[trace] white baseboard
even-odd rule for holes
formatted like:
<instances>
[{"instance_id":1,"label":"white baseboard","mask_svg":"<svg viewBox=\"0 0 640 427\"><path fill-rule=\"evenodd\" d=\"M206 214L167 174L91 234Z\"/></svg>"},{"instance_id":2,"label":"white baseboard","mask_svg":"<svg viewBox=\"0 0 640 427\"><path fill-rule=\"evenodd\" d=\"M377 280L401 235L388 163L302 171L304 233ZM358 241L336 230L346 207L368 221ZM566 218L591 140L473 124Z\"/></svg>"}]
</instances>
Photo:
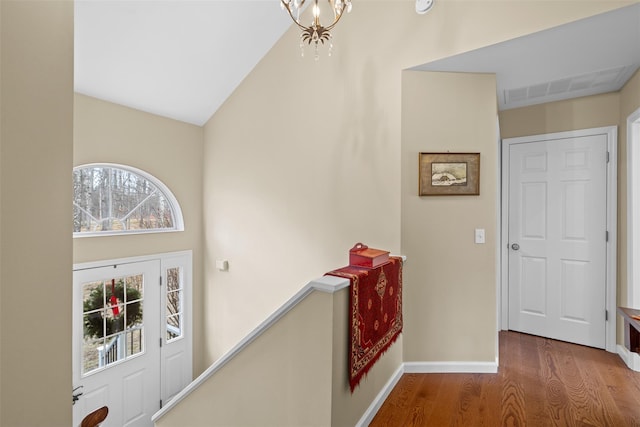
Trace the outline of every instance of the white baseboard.
<instances>
[{"instance_id":1,"label":"white baseboard","mask_svg":"<svg viewBox=\"0 0 640 427\"><path fill-rule=\"evenodd\" d=\"M404 372L409 373L498 373L498 362L484 362L462 361L460 362L404 362Z\"/></svg>"},{"instance_id":2,"label":"white baseboard","mask_svg":"<svg viewBox=\"0 0 640 427\"><path fill-rule=\"evenodd\" d=\"M617 353L625 363L631 370L640 372L640 355L634 352L629 351L627 348L621 345L617 345Z\"/></svg>"},{"instance_id":3,"label":"white baseboard","mask_svg":"<svg viewBox=\"0 0 640 427\"><path fill-rule=\"evenodd\" d=\"M386 399L389 395L404 373L403 364L401 364L375 398L355 426L358 427L365 427L369 425Z\"/></svg>"},{"instance_id":4,"label":"white baseboard","mask_svg":"<svg viewBox=\"0 0 640 427\"><path fill-rule=\"evenodd\" d=\"M386 399L398 382L404 373L497 373L498 369L498 363L497 362L405 362L401 364L375 398L357 423L355 427L365 427L369 425Z\"/></svg>"}]
</instances>

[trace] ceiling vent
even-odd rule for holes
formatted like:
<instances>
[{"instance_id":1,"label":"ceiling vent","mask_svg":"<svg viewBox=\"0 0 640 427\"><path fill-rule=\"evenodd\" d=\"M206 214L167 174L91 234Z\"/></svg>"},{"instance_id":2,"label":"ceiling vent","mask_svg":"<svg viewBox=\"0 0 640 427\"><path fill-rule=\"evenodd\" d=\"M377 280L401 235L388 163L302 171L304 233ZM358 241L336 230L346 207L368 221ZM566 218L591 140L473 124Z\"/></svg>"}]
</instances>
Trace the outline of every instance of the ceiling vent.
<instances>
[{"instance_id":1,"label":"ceiling vent","mask_svg":"<svg viewBox=\"0 0 640 427\"><path fill-rule=\"evenodd\" d=\"M632 65L603 70L580 75L567 77L549 82L504 90L504 100L506 108L515 108L524 105L530 105L602 93L619 91L626 82L638 68L639 64Z\"/></svg>"}]
</instances>

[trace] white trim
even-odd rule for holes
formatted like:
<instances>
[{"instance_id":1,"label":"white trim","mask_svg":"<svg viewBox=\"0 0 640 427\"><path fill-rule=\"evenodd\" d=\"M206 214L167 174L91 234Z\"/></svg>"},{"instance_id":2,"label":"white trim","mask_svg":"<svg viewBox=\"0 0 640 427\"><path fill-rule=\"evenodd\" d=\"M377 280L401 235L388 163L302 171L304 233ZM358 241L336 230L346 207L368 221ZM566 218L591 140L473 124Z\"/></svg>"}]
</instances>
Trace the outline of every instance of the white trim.
<instances>
[{"instance_id":1,"label":"white trim","mask_svg":"<svg viewBox=\"0 0 640 427\"><path fill-rule=\"evenodd\" d=\"M229 351L214 363L172 399L161 409L153 415L152 421L155 422L168 412L191 393L199 387L210 377L218 371L236 356L240 352L261 335L311 293L317 291L328 293L334 293L341 289L349 287L350 283L349 279L332 276L324 276L310 282L273 313L237 344Z\"/></svg>"},{"instance_id":2,"label":"white trim","mask_svg":"<svg viewBox=\"0 0 640 427\"><path fill-rule=\"evenodd\" d=\"M73 167L73 171L80 169L102 167L106 168L121 169L138 175L155 185L166 198L171 207L173 215L174 227L169 229L130 230L114 231L90 232L73 232L73 238L93 237L123 235L160 233L184 231L184 220L181 208L176 197L170 189L161 180L147 172L131 166L121 164L109 163L89 163Z\"/></svg>"},{"instance_id":3,"label":"white trim","mask_svg":"<svg viewBox=\"0 0 640 427\"><path fill-rule=\"evenodd\" d=\"M609 235L609 240L607 244L606 277L606 297L605 308L609 314L606 324L605 341L605 349L610 352L616 352L616 324L617 320L616 311L616 280L617 238L617 127L612 126L522 137L503 139L502 144L502 202L501 271L501 290L502 302L501 306L502 320L502 329L508 329L508 227L509 171L509 147L513 144L534 141L569 138L582 136L607 135L607 148L610 158L607 167L607 228Z\"/></svg>"},{"instance_id":4,"label":"white trim","mask_svg":"<svg viewBox=\"0 0 640 427\"><path fill-rule=\"evenodd\" d=\"M110 231L92 232L73 232L73 238L90 238L95 237L118 236L123 236L145 234L173 233L184 231L184 227L181 229L149 229L127 230Z\"/></svg>"},{"instance_id":5,"label":"white trim","mask_svg":"<svg viewBox=\"0 0 640 427\"><path fill-rule=\"evenodd\" d=\"M509 308L508 269L508 218L509 170L509 144L505 138L502 142L501 159L500 158L501 169L501 179L500 177L501 187L500 194L501 198L500 219L501 223L500 248L500 288L499 292L500 296L500 329L505 330L509 330Z\"/></svg>"},{"instance_id":6,"label":"white trim","mask_svg":"<svg viewBox=\"0 0 640 427\"><path fill-rule=\"evenodd\" d=\"M163 258L178 257L186 255L192 256L192 250L186 250L184 251L179 251L162 253L130 257L96 261L86 262L73 264L73 271L116 265L142 262L152 260L162 260Z\"/></svg>"},{"instance_id":7,"label":"white trim","mask_svg":"<svg viewBox=\"0 0 640 427\"><path fill-rule=\"evenodd\" d=\"M365 427L369 425L389 395L401 378L404 373L404 364L401 364L387 382L375 398L359 420L355 425L355 427Z\"/></svg>"},{"instance_id":8,"label":"white trim","mask_svg":"<svg viewBox=\"0 0 640 427\"><path fill-rule=\"evenodd\" d=\"M618 354L628 367L629 369L640 372L640 356L636 353L629 351L625 346L621 345L617 345L617 352Z\"/></svg>"},{"instance_id":9,"label":"white trim","mask_svg":"<svg viewBox=\"0 0 640 427\"><path fill-rule=\"evenodd\" d=\"M627 117L627 139L626 143L627 151L627 234L628 238L627 245L627 300L625 305L629 307L640 308L640 268L634 268L634 260L636 256L640 255L640 223L636 223L635 219L640 213L640 149L638 149L640 142L640 108Z\"/></svg>"},{"instance_id":10,"label":"white trim","mask_svg":"<svg viewBox=\"0 0 640 427\"><path fill-rule=\"evenodd\" d=\"M407 373L498 373L498 361L497 360L493 362L467 361L451 361L429 362L404 362L404 372Z\"/></svg>"},{"instance_id":11,"label":"white trim","mask_svg":"<svg viewBox=\"0 0 640 427\"><path fill-rule=\"evenodd\" d=\"M501 276L499 272L495 278L495 300L496 304L495 308L496 312L495 346L494 350L496 361L499 367L499 358L500 354L499 347L499 333L501 329L502 320L501 309L502 300L501 289ZM501 225L502 218L501 205L501 179L496 179L496 186L495 191L498 196L496 199L496 210L497 214L495 220L495 227L496 233L495 238L495 242L500 242L502 234ZM501 164L501 149L500 127L499 116L496 115L496 146L497 165ZM501 258L501 249L500 245L496 245L495 249L495 271L500 272L502 267Z\"/></svg>"},{"instance_id":12,"label":"white trim","mask_svg":"<svg viewBox=\"0 0 640 427\"><path fill-rule=\"evenodd\" d=\"M494 362L475 362L471 361L463 362L405 362L400 365L371 403L360 419L355 425L355 427L364 427L369 425L381 407L401 378L406 373L481 373L494 374L498 372L498 359Z\"/></svg>"},{"instance_id":13,"label":"white trim","mask_svg":"<svg viewBox=\"0 0 640 427\"><path fill-rule=\"evenodd\" d=\"M617 317L617 231L617 195L618 187L617 182L618 178L617 173L618 156L617 125L600 129L607 134L608 151L610 156L607 171L607 228L609 240L607 243L607 259L606 308L608 312L608 317L606 333L606 350L610 352L615 352L617 343L617 333L616 329Z\"/></svg>"}]
</instances>

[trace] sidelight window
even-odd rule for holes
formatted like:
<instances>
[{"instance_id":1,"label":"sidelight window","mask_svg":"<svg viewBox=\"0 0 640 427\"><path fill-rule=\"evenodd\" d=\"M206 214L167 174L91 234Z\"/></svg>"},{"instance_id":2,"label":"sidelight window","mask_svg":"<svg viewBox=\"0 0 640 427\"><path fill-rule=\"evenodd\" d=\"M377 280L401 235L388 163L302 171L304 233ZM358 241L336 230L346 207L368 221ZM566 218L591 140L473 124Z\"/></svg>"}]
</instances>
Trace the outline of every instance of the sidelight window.
<instances>
[{"instance_id":1,"label":"sidelight window","mask_svg":"<svg viewBox=\"0 0 640 427\"><path fill-rule=\"evenodd\" d=\"M166 293L166 341L170 342L183 336L183 300L184 299L182 271L181 267L175 267L166 269L167 284Z\"/></svg>"}]
</instances>

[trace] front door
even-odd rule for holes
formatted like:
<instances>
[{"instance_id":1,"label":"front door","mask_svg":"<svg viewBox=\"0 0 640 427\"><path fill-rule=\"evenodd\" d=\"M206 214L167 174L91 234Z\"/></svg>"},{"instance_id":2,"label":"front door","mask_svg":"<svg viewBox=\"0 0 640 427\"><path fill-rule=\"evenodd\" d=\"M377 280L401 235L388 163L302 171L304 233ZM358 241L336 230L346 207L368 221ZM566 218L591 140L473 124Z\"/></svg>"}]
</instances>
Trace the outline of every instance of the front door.
<instances>
[{"instance_id":1,"label":"front door","mask_svg":"<svg viewBox=\"0 0 640 427\"><path fill-rule=\"evenodd\" d=\"M605 349L606 340L607 192L607 136L603 134L560 138L509 144L509 158L508 231L509 329Z\"/></svg>"},{"instance_id":2,"label":"front door","mask_svg":"<svg viewBox=\"0 0 640 427\"><path fill-rule=\"evenodd\" d=\"M161 391L160 382L161 296L159 259L74 271L73 276L74 296L73 309L73 384L78 397L73 407L73 426L79 426L82 418L95 409L107 405L110 413L102 427L148 427L152 425L151 417L160 407Z\"/></svg>"}]
</instances>

